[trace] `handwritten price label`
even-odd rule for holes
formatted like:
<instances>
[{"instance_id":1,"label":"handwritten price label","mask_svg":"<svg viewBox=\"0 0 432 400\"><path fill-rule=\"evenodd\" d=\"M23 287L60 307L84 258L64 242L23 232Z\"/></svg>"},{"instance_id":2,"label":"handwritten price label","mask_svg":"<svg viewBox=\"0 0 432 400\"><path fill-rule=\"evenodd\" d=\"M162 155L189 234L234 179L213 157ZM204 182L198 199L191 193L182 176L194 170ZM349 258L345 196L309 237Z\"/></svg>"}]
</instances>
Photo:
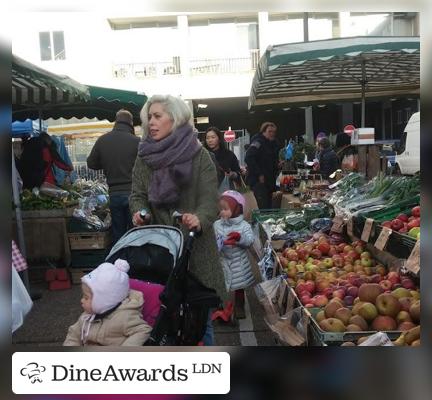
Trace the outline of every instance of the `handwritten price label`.
<instances>
[{"instance_id":1,"label":"handwritten price label","mask_svg":"<svg viewBox=\"0 0 432 400\"><path fill-rule=\"evenodd\" d=\"M368 242L370 237L373 224L374 220L370 218L367 218L362 232L361 239L362 241L367 242Z\"/></svg>"},{"instance_id":2,"label":"handwritten price label","mask_svg":"<svg viewBox=\"0 0 432 400\"><path fill-rule=\"evenodd\" d=\"M407 269L415 274L417 274L420 270L420 240L417 240L417 241L405 265Z\"/></svg>"},{"instance_id":3,"label":"handwritten price label","mask_svg":"<svg viewBox=\"0 0 432 400\"><path fill-rule=\"evenodd\" d=\"M385 247L391 234L392 234L392 230L386 227L383 227L375 243L375 247L378 249L382 251Z\"/></svg>"},{"instance_id":4,"label":"handwritten price label","mask_svg":"<svg viewBox=\"0 0 432 400\"><path fill-rule=\"evenodd\" d=\"M343 218L340 216L336 216L333 220L333 224L331 230L332 232L341 233L342 233L344 224Z\"/></svg>"}]
</instances>

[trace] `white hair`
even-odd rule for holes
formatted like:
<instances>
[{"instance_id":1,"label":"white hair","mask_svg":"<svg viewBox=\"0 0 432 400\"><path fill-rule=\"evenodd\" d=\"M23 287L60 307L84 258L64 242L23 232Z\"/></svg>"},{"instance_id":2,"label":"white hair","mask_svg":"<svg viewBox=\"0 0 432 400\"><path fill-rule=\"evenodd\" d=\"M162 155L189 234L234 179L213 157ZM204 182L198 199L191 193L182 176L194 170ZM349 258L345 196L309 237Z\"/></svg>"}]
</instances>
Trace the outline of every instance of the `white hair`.
<instances>
[{"instance_id":1,"label":"white hair","mask_svg":"<svg viewBox=\"0 0 432 400\"><path fill-rule=\"evenodd\" d=\"M191 111L188 106L181 98L170 95L154 95L149 99L147 100L140 113L142 124L143 134L145 137L148 133L148 123L149 121L148 116L149 110L152 104L156 103L160 103L165 111L169 114L170 117L173 122L173 131L179 127L187 123L191 124L190 123L191 115Z\"/></svg>"}]
</instances>

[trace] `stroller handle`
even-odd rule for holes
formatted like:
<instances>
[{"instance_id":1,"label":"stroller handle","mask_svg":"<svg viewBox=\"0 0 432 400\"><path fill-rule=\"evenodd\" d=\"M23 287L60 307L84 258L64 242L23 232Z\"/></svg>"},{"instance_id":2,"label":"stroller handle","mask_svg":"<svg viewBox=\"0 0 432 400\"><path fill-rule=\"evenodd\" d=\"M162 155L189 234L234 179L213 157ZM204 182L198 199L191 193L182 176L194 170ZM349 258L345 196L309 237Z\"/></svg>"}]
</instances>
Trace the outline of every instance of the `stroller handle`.
<instances>
[{"instance_id":1,"label":"stroller handle","mask_svg":"<svg viewBox=\"0 0 432 400\"><path fill-rule=\"evenodd\" d=\"M174 211L172 215L172 217L177 224L181 224L182 222L183 213L177 212L179 211ZM188 236L192 239L196 236L198 232L196 229L192 229L191 231L190 229Z\"/></svg>"}]
</instances>

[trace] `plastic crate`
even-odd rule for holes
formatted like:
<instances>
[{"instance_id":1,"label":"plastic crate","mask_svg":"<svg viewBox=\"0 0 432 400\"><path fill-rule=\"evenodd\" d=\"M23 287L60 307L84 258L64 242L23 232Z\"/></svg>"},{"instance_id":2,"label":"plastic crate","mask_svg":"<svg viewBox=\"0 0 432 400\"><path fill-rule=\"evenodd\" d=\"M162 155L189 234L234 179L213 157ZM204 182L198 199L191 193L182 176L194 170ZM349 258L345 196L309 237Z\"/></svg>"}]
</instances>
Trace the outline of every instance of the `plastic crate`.
<instances>
[{"instance_id":1,"label":"plastic crate","mask_svg":"<svg viewBox=\"0 0 432 400\"><path fill-rule=\"evenodd\" d=\"M97 227L79 219L73 217L71 218L70 218L67 230L68 230L68 233L74 233L93 232L101 232L101 230L97 228Z\"/></svg>"},{"instance_id":2,"label":"plastic crate","mask_svg":"<svg viewBox=\"0 0 432 400\"><path fill-rule=\"evenodd\" d=\"M71 253L71 265L70 263L71 268L87 268L96 267L100 264L104 262L107 253L105 249L99 249L95 250L72 250Z\"/></svg>"},{"instance_id":3,"label":"plastic crate","mask_svg":"<svg viewBox=\"0 0 432 400\"><path fill-rule=\"evenodd\" d=\"M109 245L111 240L111 236L109 231L102 232L91 232L69 233L68 236L71 250L76 250L99 249L106 249Z\"/></svg>"},{"instance_id":4,"label":"plastic crate","mask_svg":"<svg viewBox=\"0 0 432 400\"><path fill-rule=\"evenodd\" d=\"M310 330L309 335L311 345L316 345L320 346L324 345L335 346L340 346L342 343L350 341L356 343L358 339L365 336L369 336L376 333L376 331L361 331L339 332L327 332L322 330L315 318L319 311L323 310L323 308L315 307L310 308L305 308L310 314L310 321L309 326ZM392 341L398 338L402 332L400 331L384 331Z\"/></svg>"}]
</instances>

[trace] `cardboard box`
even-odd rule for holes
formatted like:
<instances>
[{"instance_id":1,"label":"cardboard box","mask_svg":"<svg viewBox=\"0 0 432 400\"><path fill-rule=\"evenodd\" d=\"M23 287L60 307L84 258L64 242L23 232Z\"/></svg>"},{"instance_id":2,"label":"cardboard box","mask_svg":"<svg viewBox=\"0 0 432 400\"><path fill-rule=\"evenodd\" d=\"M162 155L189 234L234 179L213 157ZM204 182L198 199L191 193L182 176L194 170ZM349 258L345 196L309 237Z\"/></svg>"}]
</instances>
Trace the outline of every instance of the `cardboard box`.
<instances>
[{"instance_id":1,"label":"cardboard box","mask_svg":"<svg viewBox=\"0 0 432 400\"><path fill-rule=\"evenodd\" d=\"M375 142L375 133L374 128L358 128L354 130L354 131L351 138L351 145L368 144L374 144Z\"/></svg>"}]
</instances>

